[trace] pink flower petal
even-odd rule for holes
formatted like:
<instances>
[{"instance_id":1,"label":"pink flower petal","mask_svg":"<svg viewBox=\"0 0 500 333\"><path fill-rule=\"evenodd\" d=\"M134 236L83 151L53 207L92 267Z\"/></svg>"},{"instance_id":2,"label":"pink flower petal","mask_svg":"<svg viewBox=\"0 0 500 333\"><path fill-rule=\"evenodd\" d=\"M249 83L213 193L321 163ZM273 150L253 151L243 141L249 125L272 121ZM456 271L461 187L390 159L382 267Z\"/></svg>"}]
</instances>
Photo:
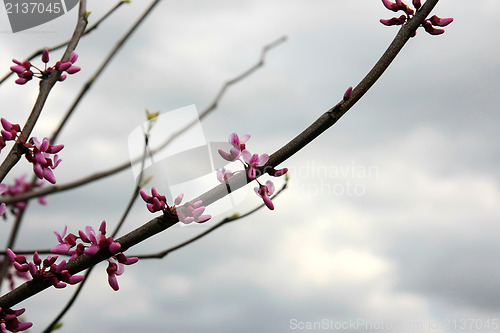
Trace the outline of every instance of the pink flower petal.
<instances>
[{"instance_id":1,"label":"pink flower petal","mask_svg":"<svg viewBox=\"0 0 500 333\"><path fill-rule=\"evenodd\" d=\"M270 210L274 210L274 206L271 200L268 196L263 196L263 200L265 204Z\"/></svg>"},{"instance_id":2,"label":"pink flower petal","mask_svg":"<svg viewBox=\"0 0 500 333\"><path fill-rule=\"evenodd\" d=\"M258 166L262 166L266 164L267 163L269 159L269 155L267 154L262 154L261 156L260 154L259 160L258 158L259 162Z\"/></svg>"},{"instance_id":3,"label":"pink flower petal","mask_svg":"<svg viewBox=\"0 0 500 333\"><path fill-rule=\"evenodd\" d=\"M74 51L72 51L69 59L69 62L74 63L76 62L78 58L78 54Z\"/></svg>"},{"instance_id":4,"label":"pink flower petal","mask_svg":"<svg viewBox=\"0 0 500 333\"><path fill-rule=\"evenodd\" d=\"M111 287L114 291L118 291L119 290L119 286L117 280L116 275L112 274L114 275L108 275L108 282Z\"/></svg>"}]
</instances>

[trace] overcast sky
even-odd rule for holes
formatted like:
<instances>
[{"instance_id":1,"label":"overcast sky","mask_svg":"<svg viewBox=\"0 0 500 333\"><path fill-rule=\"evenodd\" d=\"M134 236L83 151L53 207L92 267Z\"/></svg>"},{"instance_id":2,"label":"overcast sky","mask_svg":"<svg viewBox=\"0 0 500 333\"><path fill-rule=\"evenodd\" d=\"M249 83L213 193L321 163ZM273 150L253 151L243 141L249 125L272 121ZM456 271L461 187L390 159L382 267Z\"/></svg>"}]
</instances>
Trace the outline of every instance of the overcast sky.
<instances>
[{"instance_id":1,"label":"overcast sky","mask_svg":"<svg viewBox=\"0 0 500 333\"><path fill-rule=\"evenodd\" d=\"M282 165L290 169L290 187L274 200L275 211L265 209L225 227L162 260L144 260L127 268L119 278L120 292L113 292L107 283L104 263L93 272L85 292L64 319L64 332L96 332L262 332L323 331L299 329L312 322L321 322L323 330L382 329L397 332L445 332L458 327L463 333L496 328L500 323L500 227L499 126L500 52L496 24L500 3L496 0L438 2L433 14L456 19L441 36L431 36L420 29L373 88L334 126ZM58 141L66 146L60 155L64 161L54 172L61 184L129 160L129 136L144 120L144 108L163 113L192 105L199 111L209 105L224 82L238 75L256 62L263 46L286 34L288 41L268 53L264 68L229 89L216 110L200 123L205 142L224 142L231 132L253 135L247 145L252 152L273 153L339 101L347 87L356 85L377 61L399 29L381 25L379 19L395 16L377 0L343 1L322 0L308 1L162 1L130 39L73 114ZM107 220L110 229L117 223L133 189L134 177L129 169L107 180L47 198L48 206L32 203L15 248L47 248L57 243L52 231L68 225L71 232ZM144 0L125 5L78 45L80 72L55 85L33 135L49 136L77 93L130 24L137 19L148 4ZM76 10L42 26L12 35L4 7L0 11L0 74L8 71L13 57L22 60L37 48L56 44L70 37L75 24ZM34 81L19 87L12 78L0 86L1 116L22 125L36 98L38 83ZM45 327L75 288L48 290L19 305L27 308L26 319L35 323L34 332ZM175 227L127 252L137 254L162 250L206 229ZM243 213L261 203L251 184L241 191L245 200L233 209L213 218L212 224L235 211ZM152 218L142 202L137 202L121 234L128 232ZM116 2L88 0L89 25L102 16ZM12 220L0 224L0 243L5 244ZM31 171L26 161L22 160L10 178ZM148 184L163 187L165 175L159 174ZM157 128L169 134L175 126L166 123Z\"/></svg>"}]
</instances>

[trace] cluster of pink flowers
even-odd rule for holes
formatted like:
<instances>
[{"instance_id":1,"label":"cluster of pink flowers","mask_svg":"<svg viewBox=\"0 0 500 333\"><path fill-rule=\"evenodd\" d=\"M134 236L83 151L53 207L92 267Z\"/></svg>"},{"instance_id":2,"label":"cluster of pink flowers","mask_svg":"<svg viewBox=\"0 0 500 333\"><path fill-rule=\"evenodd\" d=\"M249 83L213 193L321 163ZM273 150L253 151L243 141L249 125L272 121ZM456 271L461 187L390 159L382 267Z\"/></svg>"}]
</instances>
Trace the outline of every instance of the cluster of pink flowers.
<instances>
[{"instance_id":1,"label":"cluster of pink flowers","mask_svg":"<svg viewBox=\"0 0 500 333\"><path fill-rule=\"evenodd\" d=\"M43 186L43 182L36 182L33 184L25 180L26 175L22 176L14 179L14 184L12 185L0 184L0 196L16 196L28 192L32 192L33 188ZM14 216L18 216L26 206L26 201L20 201L10 204L10 210ZM0 203L0 216L4 215L6 207L5 203ZM46 201L44 196L40 196L38 199L39 203L45 205Z\"/></svg>"},{"instance_id":2,"label":"cluster of pink flowers","mask_svg":"<svg viewBox=\"0 0 500 333\"><path fill-rule=\"evenodd\" d=\"M49 280L55 288L62 288L66 287L67 283L74 284L81 282L84 278L84 276L72 275L65 269L66 263L66 259L57 264L55 263L59 256L49 256L42 261L37 252L33 253L33 262L27 262L25 255L16 255L11 249L7 249L7 253L14 267L18 272L23 273L25 278L29 279L27 273L28 271L32 279L42 278L41 279Z\"/></svg>"},{"instance_id":3,"label":"cluster of pink flowers","mask_svg":"<svg viewBox=\"0 0 500 333\"><path fill-rule=\"evenodd\" d=\"M52 146L47 137L43 139L41 143L34 137L29 140L28 144L25 145L28 150L25 155L26 159L33 164L33 169L36 176L41 179L45 179L55 185L56 180L52 170L58 166L62 160L58 157L57 153L61 151L64 147L64 145L60 145ZM51 158L50 154L55 154L53 158Z\"/></svg>"},{"instance_id":4,"label":"cluster of pink flowers","mask_svg":"<svg viewBox=\"0 0 500 333\"><path fill-rule=\"evenodd\" d=\"M56 168L62 160L58 157L57 153L61 151L64 147L64 145L51 145L48 138L46 136L40 143L36 137L29 138L28 142L17 133L22 133L19 124L12 124L2 117L0 121L4 129L0 131L0 150L6 146L6 141L13 140L24 145L26 149L25 156L28 161L33 164L33 169L36 176L41 179L45 179L55 185L56 180L52 170ZM49 155L55 154L53 158Z\"/></svg>"},{"instance_id":5,"label":"cluster of pink flowers","mask_svg":"<svg viewBox=\"0 0 500 333\"><path fill-rule=\"evenodd\" d=\"M119 253L122 245L114 241L112 237L106 237L106 222L104 221L100 224L99 232L96 233L94 229L90 226L85 227L85 231L79 230L78 237L70 232L67 236L67 225L62 234L54 230L54 232L60 244L51 249L51 252L55 254L67 254L71 255L70 261L83 254L90 255L94 255L100 250L107 250L113 254L112 258L107 259L108 263L107 274L108 272L108 281L113 290L117 291L119 287L116 276L121 275L124 270L124 265L131 265L138 261L138 257L126 257L123 253ZM83 243L77 243L78 238ZM74 250L71 249L76 246Z\"/></svg>"},{"instance_id":6,"label":"cluster of pink flowers","mask_svg":"<svg viewBox=\"0 0 500 333\"><path fill-rule=\"evenodd\" d=\"M400 0L398 0L394 3L389 0L381 0L386 8L395 12L402 11L405 13L400 16L389 19L381 19L380 22L385 25L389 26L396 25L402 25L410 19L415 12L415 9L417 12L422 5L420 0L412 0L414 10ZM435 27L445 27L453 21L453 18L440 18L434 14L430 19L426 19L422 24L426 32L432 35L438 35L444 33L446 30ZM415 30L414 37L416 34Z\"/></svg>"},{"instance_id":7,"label":"cluster of pink flowers","mask_svg":"<svg viewBox=\"0 0 500 333\"><path fill-rule=\"evenodd\" d=\"M22 85L29 81L34 77L36 77L42 80L47 78L54 70L58 70L69 74L73 74L79 72L81 68L77 66L73 66L77 59L78 59L78 55L74 52L71 53L69 61L63 62L59 61L53 66L47 68L47 64L49 61L49 53L48 49L45 49L42 54L42 61L45 65L44 69L42 70L31 64L31 62L27 60L23 62L19 61L15 59L12 60L16 65L9 68L19 76L15 83ZM68 75L62 74L58 80L60 81L64 81Z\"/></svg>"},{"instance_id":8,"label":"cluster of pink flowers","mask_svg":"<svg viewBox=\"0 0 500 333\"><path fill-rule=\"evenodd\" d=\"M6 141L15 140L16 140L18 131L19 132L21 132L20 125L18 124L12 124L4 118L1 118L0 121L2 125L3 129L0 131L1 135L0 140L0 152L6 145Z\"/></svg>"},{"instance_id":9,"label":"cluster of pink flowers","mask_svg":"<svg viewBox=\"0 0 500 333\"><path fill-rule=\"evenodd\" d=\"M209 220L212 217L209 215L202 215L206 208L202 204L202 200L192 203L193 202L188 202L179 207L175 207L181 204L184 194L181 193L174 201L174 206L169 206L166 202L166 197L159 194L157 190L153 187L151 190L152 194L150 197L144 190L140 190L140 197L144 200L149 211L153 213L158 211L162 211L166 215L174 217L183 223L188 224L194 222L199 223L203 223Z\"/></svg>"},{"instance_id":10,"label":"cluster of pink flowers","mask_svg":"<svg viewBox=\"0 0 500 333\"><path fill-rule=\"evenodd\" d=\"M0 332L4 333L4 332L8 331L13 332L18 332L26 330L30 328L33 324L30 322L20 322L17 317L21 316L25 312L24 308L17 310L8 309L4 309L0 307Z\"/></svg>"},{"instance_id":11,"label":"cluster of pink flowers","mask_svg":"<svg viewBox=\"0 0 500 333\"><path fill-rule=\"evenodd\" d=\"M228 153L220 149L218 151L222 158L231 162L237 160L241 161L246 169L248 180L256 180L259 186L254 188L257 195L261 197L266 205L271 211L274 207L270 197L274 192L274 184L269 180L263 185L257 180L259 168L263 167L269 160L269 154L251 154L246 148L246 143L249 139L251 135L245 135L240 138L236 133L232 133L228 140L232 147ZM223 168L218 170L217 171L217 178L221 183L226 182L235 173L240 171L233 172L230 170ZM279 169L270 168L266 172L272 176L277 177L284 175L288 170L287 168Z\"/></svg>"}]
</instances>

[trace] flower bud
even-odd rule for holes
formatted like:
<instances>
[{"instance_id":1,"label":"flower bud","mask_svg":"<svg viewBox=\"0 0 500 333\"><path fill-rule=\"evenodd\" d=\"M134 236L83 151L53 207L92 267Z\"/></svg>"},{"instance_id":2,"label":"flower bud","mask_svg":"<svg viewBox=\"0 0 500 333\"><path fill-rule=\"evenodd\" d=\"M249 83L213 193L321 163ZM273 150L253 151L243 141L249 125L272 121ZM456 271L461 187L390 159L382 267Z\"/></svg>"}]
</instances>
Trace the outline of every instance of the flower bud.
<instances>
[{"instance_id":1,"label":"flower bud","mask_svg":"<svg viewBox=\"0 0 500 333\"><path fill-rule=\"evenodd\" d=\"M445 30L444 29L440 29L434 28L432 24L427 20L425 20L422 25L424 27L425 31L432 35L439 35L445 32Z\"/></svg>"},{"instance_id":2,"label":"flower bud","mask_svg":"<svg viewBox=\"0 0 500 333\"><path fill-rule=\"evenodd\" d=\"M345 101L349 100L350 96L351 96L352 90L353 89L352 86L348 88L344 94L343 99Z\"/></svg>"},{"instance_id":3,"label":"flower bud","mask_svg":"<svg viewBox=\"0 0 500 333\"><path fill-rule=\"evenodd\" d=\"M434 15L428 20L432 23L432 25L443 27L446 26L452 22L453 22L453 18L439 18L438 16Z\"/></svg>"},{"instance_id":4,"label":"flower bud","mask_svg":"<svg viewBox=\"0 0 500 333\"><path fill-rule=\"evenodd\" d=\"M43 50L42 57L42 62L47 63L49 62L49 52L47 48Z\"/></svg>"},{"instance_id":5,"label":"flower bud","mask_svg":"<svg viewBox=\"0 0 500 333\"><path fill-rule=\"evenodd\" d=\"M395 3L390 2L392 1L386 0L382 0L383 3L386 8L395 12L399 10L399 6Z\"/></svg>"}]
</instances>

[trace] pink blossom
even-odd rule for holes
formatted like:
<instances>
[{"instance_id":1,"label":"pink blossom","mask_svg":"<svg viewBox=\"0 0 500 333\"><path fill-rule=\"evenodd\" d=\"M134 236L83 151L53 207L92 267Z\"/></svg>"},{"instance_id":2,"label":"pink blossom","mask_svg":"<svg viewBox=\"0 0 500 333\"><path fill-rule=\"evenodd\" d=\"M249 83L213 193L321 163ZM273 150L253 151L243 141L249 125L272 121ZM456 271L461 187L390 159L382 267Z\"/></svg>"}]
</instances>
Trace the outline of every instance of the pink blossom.
<instances>
[{"instance_id":1,"label":"pink blossom","mask_svg":"<svg viewBox=\"0 0 500 333\"><path fill-rule=\"evenodd\" d=\"M267 172L272 176L277 177L279 177L287 173L288 172L288 168L276 169L272 168L271 171Z\"/></svg>"},{"instance_id":2,"label":"pink blossom","mask_svg":"<svg viewBox=\"0 0 500 333\"><path fill-rule=\"evenodd\" d=\"M79 230L78 234L79 238L71 234L65 237L67 231L67 227L65 227L62 235L55 231L56 236L60 244L50 251L54 253L67 253L71 255L70 261L79 256L84 254L89 255L94 255L100 250L107 250L114 255L107 260L110 264L107 269L108 275L108 281L110 285L114 290L118 290L118 284L115 276L123 274L123 265L131 265L138 261L137 257L128 258L122 252L118 253L121 249L121 244L114 241L112 237L106 237L106 223L104 220L100 225L98 233L90 226L86 226L85 231ZM65 264L63 260L64 264L54 265L55 262L47 263L51 265L51 272L56 275L57 279L50 280L56 288L63 288L67 283L72 284L80 282L84 277L74 276L70 275L67 270L64 270ZM76 245L76 250L68 250L68 248L72 248ZM15 255L8 253L9 257L15 257ZM75 243L79 239L84 243ZM32 270L32 264L27 269ZM118 263L113 260L117 259ZM19 268L25 269L23 266Z\"/></svg>"},{"instance_id":3,"label":"pink blossom","mask_svg":"<svg viewBox=\"0 0 500 333\"><path fill-rule=\"evenodd\" d=\"M444 29L440 29L433 27L433 25L427 20L425 20L422 25L424 27L425 31L432 35L439 35L444 33L445 31Z\"/></svg>"},{"instance_id":4,"label":"pink blossom","mask_svg":"<svg viewBox=\"0 0 500 333\"><path fill-rule=\"evenodd\" d=\"M115 257L118 262L117 262L112 258L108 259L108 267L106 271L108 275L108 282L113 290L118 291L119 287L118 282L116 277L123 274L124 270L124 265L130 265L136 263L139 259L136 257L127 258L122 252Z\"/></svg>"},{"instance_id":5,"label":"pink blossom","mask_svg":"<svg viewBox=\"0 0 500 333\"><path fill-rule=\"evenodd\" d=\"M22 85L29 81L34 77L36 77L42 80L48 78L50 74L56 70L70 74L73 74L79 72L81 68L77 66L73 66L74 62L78 59L78 55L72 51L69 61L57 61L54 66L46 66L50 59L48 49L43 49L41 60L45 65L43 70L40 69L33 65L32 65L30 61L21 62L15 59L12 60L16 65L9 68L18 75L18 79L14 82L17 84ZM61 73L57 81L64 81L66 77L66 74Z\"/></svg>"},{"instance_id":6,"label":"pink blossom","mask_svg":"<svg viewBox=\"0 0 500 333\"><path fill-rule=\"evenodd\" d=\"M269 159L269 155L267 154L263 154L259 156L258 154L254 154L252 155L248 150L244 150L242 153L244 161L248 164L248 175L249 179L255 179L256 177L256 168L260 167L265 165Z\"/></svg>"},{"instance_id":7,"label":"pink blossom","mask_svg":"<svg viewBox=\"0 0 500 333\"><path fill-rule=\"evenodd\" d=\"M232 133L229 137L228 142L234 147L232 148L231 148L229 153L226 152L221 149L218 150L219 153L225 160L229 161L233 161L240 157L241 153L246 149L246 147L245 143L249 140L250 136L251 135L245 135L241 138L236 134L238 133Z\"/></svg>"},{"instance_id":8,"label":"pink blossom","mask_svg":"<svg viewBox=\"0 0 500 333\"><path fill-rule=\"evenodd\" d=\"M395 3L392 2L388 0L382 0L383 5L388 9L393 11L396 12L399 10L399 6Z\"/></svg>"},{"instance_id":9,"label":"pink blossom","mask_svg":"<svg viewBox=\"0 0 500 333\"><path fill-rule=\"evenodd\" d=\"M16 196L33 190L33 188L39 187L44 184L41 182L37 182L33 185L29 182L25 181L26 174L13 180L15 181L14 185L7 185L6 190L0 190L0 195L5 196ZM26 207L26 202L16 202L9 204L10 210L13 215L18 216L22 210ZM39 203L46 204L45 197L42 196L38 198Z\"/></svg>"},{"instance_id":10,"label":"pink blossom","mask_svg":"<svg viewBox=\"0 0 500 333\"><path fill-rule=\"evenodd\" d=\"M85 227L86 233L80 230L79 233L81 239L85 242L90 244L85 250L85 254L91 255L95 255L100 249L108 249L112 254L119 252L121 245L113 240L112 236L107 238L105 237L106 229L106 223L107 222L103 221L97 234L91 226Z\"/></svg>"},{"instance_id":11,"label":"pink blossom","mask_svg":"<svg viewBox=\"0 0 500 333\"><path fill-rule=\"evenodd\" d=\"M13 332L18 332L23 331L29 328L33 325L31 322L20 322L17 317L21 316L25 311L24 307L18 310L6 309L0 308L0 332L4 333L4 332L8 331Z\"/></svg>"},{"instance_id":12,"label":"pink blossom","mask_svg":"<svg viewBox=\"0 0 500 333\"><path fill-rule=\"evenodd\" d=\"M78 54L74 51L72 51L69 59L69 62L74 63L76 62L78 58Z\"/></svg>"},{"instance_id":13,"label":"pink blossom","mask_svg":"<svg viewBox=\"0 0 500 333\"><path fill-rule=\"evenodd\" d=\"M274 185L272 181L268 180L265 185L260 184L260 186L259 187L255 187L254 190L258 196L260 196L263 200L265 204L270 210L274 210L274 206L270 198L270 197L274 192L275 190Z\"/></svg>"},{"instance_id":14,"label":"pink blossom","mask_svg":"<svg viewBox=\"0 0 500 333\"><path fill-rule=\"evenodd\" d=\"M217 177L218 181L222 183L227 181L234 173L227 169L223 168L217 170Z\"/></svg>"},{"instance_id":15,"label":"pink blossom","mask_svg":"<svg viewBox=\"0 0 500 333\"><path fill-rule=\"evenodd\" d=\"M188 202L176 210L179 221L188 224L193 222L202 223L208 221L211 217L211 215L202 215L206 207L202 205L202 200L192 203L193 202Z\"/></svg>"},{"instance_id":16,"label":"pink blossom","mask_svg":"<svg viewBox=\"0 0 500 333\"><path fill-rule=\"evenodd\" d=\"M404 15L402 15L398 18L394 17L390 19L380 19L380 22L385 25L388 26L397 25L401 25L405 23L406 21L406 16Z\"/></svg>"},{"instance_id":17,"label":"pink blossom","mask_svg":"<svg viewBox=\"0 0 500 333\"><path fill-rule=\"evenodd\" d=\"M81 69L80 67L76 66L72 66L70 67L65 71L69 74L74 74L80 71Z\"/></svg>"},{"instance_id":18,"label":"pink blossom","mask_svg":"<svg viewBox=\"0 0 500 333\"><path fill-rule=\"evenodd\" d=\"M44 138L41 143L40 143L36 137L32 137L26 146L28 150L25 154L26 159L33 164L33 170L36 176L41 179L45 179L55 185L56 180L52 170L56 168L62 161L56 153L60 151L64 148L64 145L58 145L54 146L50 145L49 138ZM55 154L52 160L50 154Z\"/></svg>"},{"instance_id":19,"label":"pink blossom","mask_svg":"<svg viewBox=\"0 0 500 333\"><path fill-rule=\"evenodd\" d=\"M119 287L116 276L120 275L124 272L124 268L123 264L119 263L117 263L112 259L108 259L108 266L106 270L106 271L108 275L108 282L112 289L118 292L119 288Z\"/></svg>"},{"instance_id":20,"label":"pink blossom","mask_svg":"<svg viewBox=\"0 0 500 333\"><path fill-rule=\"evenodd\" d=\"M50 250L51 253L58 254L67 254L71 248L75 246L76 242L77 236L71 233L66 236L67 230L67 225L66 225L63 231L62 235L58 233L60 232L54 231L54 232L60 244L54 247Z\"/></svg>"},{"instance_id":21,"label":"pink blossom","mask_svg":"<svg viewBox=\"0 0 500 333\"><path fill-rule=\"evenodd\" d=\"M159 194L153 186L151 190L152 192L152 196L147 195L146 191L141 190L140 195L145 202L147 203L146 205L149 211L152 213L162 210L165 210L167 206L166 203L166 197Z\"/></svg>"},{"instance_id":22,"label":"pink blossom","mask_svg":"<svg viewBox=\"0 0 500 333\"><path fill-rule=\"evenodd\" d=\"M453 22L453 18L439 18L438 16L434 15L428 20L435 26L444 27L448 25L452 22Z\"/></svg>"},{"instance_id":23,"label":"pink blossom","mask_svg":"<svg viewBox=\"0 0 500 333\"><path fill-rule=\"evenodd\" d=\"M401 15L399 18L395 17L388 19L381 19L380 22L385 25L389 26L396 25L401 25L412 18L416 10L418 11L421 7L421 0L413 0L412 3L415 10L412 9L401 0L395 0L395 4L389 0L382 0L384 6L388 9L396 12L400 10L404 11L406 15ZM424 27L425 31L432 35L438 35L444 33L444 30L433 27L435 26L442 27L446 26L452 22L454 18L444 18L442 19L435 15L434 15L429 19L424 21L421 26ZM411 36L412 37L416 36L416 31L414 31Z\"/></svg>"},{"instance_id":24,"label":"pink blossom","mask_svg":"<svg viewBox=\"0 0 500 333\"><path fill-rule=\"evenodd\" d=\"M37 252L33 253L33 262L27 262L25 256L15 254L11 249L7 249L8 258L12 261L14 267L17 271L23 273L28 271L33 279L41 279L48 280L57 288L64 288L68 282L70 284L75 284L83 280L84 276L76 276L69 274L68 270L65 269L66 261L64 260L57 264L55 263L59 256L49 256L42 261Z\"/></svg>"},{"instance_id":25,"label":"pink blossom","mask_svg":"<svg viewBox=\"0 0 500 333\"><path fill-rule=\"evenodd\" d=\"M0 119L2 126L5 129L0 130L1 137L0 138L0 152L6 145L5 141L16 140L17 136L18 136L18 132L21 132L20 125L18 124L12 124L4 118Z\"/></svg>"},{"instance_id":26,"label":"pink blossom","mask_svg":"<svg viewBox=\"0 0 500 333\"><path fill-rule=\"evenodd\" d=\"M143 200L147 203L146 205L149 211L153 213L161 210L165 214L179 219L179 221L187 224L193 222L203 223L207 221L212 217L209 215L202 215L205 208L200 201L194 203L188 202L180 207L175 207L181 204L184 195L181 193L174 201L174 205L170 206L166 203L166 198L158 193L154 187L152 189L152 196L147 195L144 191L140 190L140 194Z\"/></svg>"},{"instance_id":27,"label":"pink blossom","mask_svg":"<svg viewBox=\"0 0 500 333\"><path fill-rule=\"evenodd\" d=\"M184 196L184 195L182 192L174 201L174 205L179 205L181 203Z\"/></svg>"}]
</instances>

